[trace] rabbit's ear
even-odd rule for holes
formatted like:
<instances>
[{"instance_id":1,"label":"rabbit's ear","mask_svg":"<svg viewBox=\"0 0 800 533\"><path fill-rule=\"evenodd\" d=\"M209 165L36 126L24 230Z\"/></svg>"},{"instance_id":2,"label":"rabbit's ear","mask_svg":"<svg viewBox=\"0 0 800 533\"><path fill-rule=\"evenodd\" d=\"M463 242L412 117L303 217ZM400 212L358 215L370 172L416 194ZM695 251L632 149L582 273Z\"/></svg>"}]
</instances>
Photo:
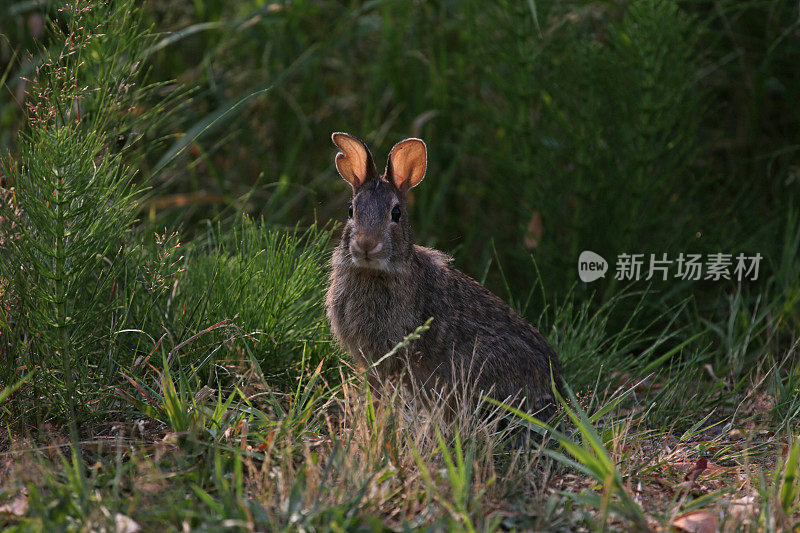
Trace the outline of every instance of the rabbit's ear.
<instances>
[{"instance_id":1,"label":"rabbit's ear","mask_svg":"<svg viewBox=\"0 0 800 533\"><path fill-rule=\"evenodd\" d=\"M392 181L403 194L418 184L425 176L427 161L426 145L422 140L415 138L410 138L397 143L391 150L387 167L387 179Z\"/></svg>"},{"instance_id":2,"label":"rabbit's ear","mask_svg":"<svg viewBox=\"0 0 800 533\"><path fill-rule=\"evenodd\" d=\"M354 191L358 188L371 177L374 177L377 173L371 154L363 142L353 136L346 133L338 132L332 133L332 141L341 151L336 156L335 162L338 171L343 178L353 187Z\"/></svg>"}]
</instances>

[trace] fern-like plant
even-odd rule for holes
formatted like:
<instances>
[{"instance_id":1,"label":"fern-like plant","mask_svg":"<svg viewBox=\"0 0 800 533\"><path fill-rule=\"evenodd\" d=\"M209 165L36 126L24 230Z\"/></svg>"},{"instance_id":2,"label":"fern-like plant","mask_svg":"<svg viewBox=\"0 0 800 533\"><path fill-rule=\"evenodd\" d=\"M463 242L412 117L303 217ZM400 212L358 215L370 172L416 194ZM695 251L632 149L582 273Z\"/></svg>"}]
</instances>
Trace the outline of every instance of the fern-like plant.
<instances>
[{"instance_id":1,"label":"fern-like plant","mask_svg":"<svg viewBox=\"0 0 800 533\"><path fill-rule=\"evenodd\" d=\"M85 407L92 387L85 386L88 379L95 379L106 371L102 356L109 353L115 291L119 290L125 236L134 221L137 196L141 190L134 182L135 170L129 146L131 126L149 119L137 115L135 104L144 94L135 84L147 42L132 2L128 0L106 3L74 0L51 26L54 43L41 53L42 63L31 80L26 98L27 122L14 153L2 154L0 166L4 200L0 206L0 302L1 380L10 384L26 369L41 367L24 394L15 396L3 409L17 414L31 407L54 406L56 415L69 414L74 438L76 405ZM24 403L22 399L34 400L51 395L63 396L65 401Z\"/></svg>"}]
</instances>

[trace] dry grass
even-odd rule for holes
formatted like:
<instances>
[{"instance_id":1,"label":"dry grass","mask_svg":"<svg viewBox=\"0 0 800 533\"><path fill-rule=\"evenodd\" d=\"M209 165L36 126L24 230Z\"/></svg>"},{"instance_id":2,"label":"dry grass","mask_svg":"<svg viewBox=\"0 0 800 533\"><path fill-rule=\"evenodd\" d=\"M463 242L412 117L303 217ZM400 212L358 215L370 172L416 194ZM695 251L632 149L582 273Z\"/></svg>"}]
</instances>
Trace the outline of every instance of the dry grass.
<instances>
[{"instance_id":1,"label":"dry grass","mask_svg":"<svg viewBox=\"0 0 800 533\"><path fill-rule=\"evenodd\" d=\"M796 491L787 512L780 502L780 487L797 482L786 478L790 448L785 436L757 427L726 429L708 422L695 429L663 431L650 427L629 397L592 425L622 483L618 488L592 474L590 461L555 442L564 435L580 450L592 451L581 423L573 424L563 413L582 413L580 403L562 405L562 419L543 447L541 437L508 420L507 410L431 396L384 381L376 395L361 377L342 373L335 382L323 382L318 368L309 372L294 394L282 395L270 391L255 371L248 373L252 382L221 412L222 398L207 392L183 407L206 419L178 434L166 425L134 424L114 428L115 436L84 441L85 481L58 451L67 449L65 439L44 447L27 440L16 441L4 455L0 521L6 525L62 524L65 516L88 529L99 529L122 516L148 529L164 523L173 527L232 527L244 530L435 529L486 531L501 529L542 530L589 530L602 526L613 529L663 529L675 523L686 531L705 531L702 527L765 532L793 526L798 521ZM638 523L623 505L627 497L639 507L646 521ZM603 452L588 455L602 461Z\"/></svg>"}]
</instances>

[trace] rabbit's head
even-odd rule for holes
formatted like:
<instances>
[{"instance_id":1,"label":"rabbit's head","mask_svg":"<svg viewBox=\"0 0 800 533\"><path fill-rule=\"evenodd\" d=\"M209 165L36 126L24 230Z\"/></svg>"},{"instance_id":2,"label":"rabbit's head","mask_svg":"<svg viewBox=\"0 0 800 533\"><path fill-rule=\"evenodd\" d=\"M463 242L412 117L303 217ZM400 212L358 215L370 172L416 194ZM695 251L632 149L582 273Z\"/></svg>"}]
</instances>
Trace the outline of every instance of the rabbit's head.
<instances>
[{"instance_id":1,"label":"rabbit's head","mask_svg":"<svg viewBox=\"0 0 800 533\"><path fill-rule=\"evenodd\" d=\"M423 179L426 169L426 146L420 139L410 138L397 143L391 150L384 175L379 175L370 152L363 142L349 134L336 132L332 136L333 143L341 150L336 157L336 167L342 177L352 186L353 197L349 206L348 219L343 232L342 243L346 255L344 259L357 268L388 272L396 272L402 269L411 256L412 244L406 207L408 191Z\"/></svg>"}]
</instances>

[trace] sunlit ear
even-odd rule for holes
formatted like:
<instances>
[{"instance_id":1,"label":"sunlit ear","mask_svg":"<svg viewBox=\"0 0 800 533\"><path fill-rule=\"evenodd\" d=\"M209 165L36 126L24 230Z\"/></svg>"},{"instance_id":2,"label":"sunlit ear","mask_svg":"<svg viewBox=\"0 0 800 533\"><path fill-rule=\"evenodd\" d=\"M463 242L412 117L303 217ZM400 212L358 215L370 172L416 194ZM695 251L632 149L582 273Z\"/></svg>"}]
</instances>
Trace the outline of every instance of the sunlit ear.
<instances>
[{"instance_id":1,"label":"sunlit ear","mask_svg":"<svg viewBox=\"0 0 800 533\"><path fill-rule=\"evenodd\" d=\"M332 142L341 150L336 156L335 162L338 171L343 178L352 186L354 190L361 186L368 179L377 174L372 157L369 151L362 141L351 135L341 132L336 132L332 134Z\"/></svg>"},{"instance_id":2,"label":"sunlit ear","mask_svg":"<svg viewBox=\"0 0 800 533\"><path fill-rule=\"evenodd\" d=\"M400 191L404 193L418 184L425 176L427 161L426 145L422 140L415 138L410 138L397 143L391 150L387 167L387 179L391 180Z\"/></svg>"}]
</instances>

